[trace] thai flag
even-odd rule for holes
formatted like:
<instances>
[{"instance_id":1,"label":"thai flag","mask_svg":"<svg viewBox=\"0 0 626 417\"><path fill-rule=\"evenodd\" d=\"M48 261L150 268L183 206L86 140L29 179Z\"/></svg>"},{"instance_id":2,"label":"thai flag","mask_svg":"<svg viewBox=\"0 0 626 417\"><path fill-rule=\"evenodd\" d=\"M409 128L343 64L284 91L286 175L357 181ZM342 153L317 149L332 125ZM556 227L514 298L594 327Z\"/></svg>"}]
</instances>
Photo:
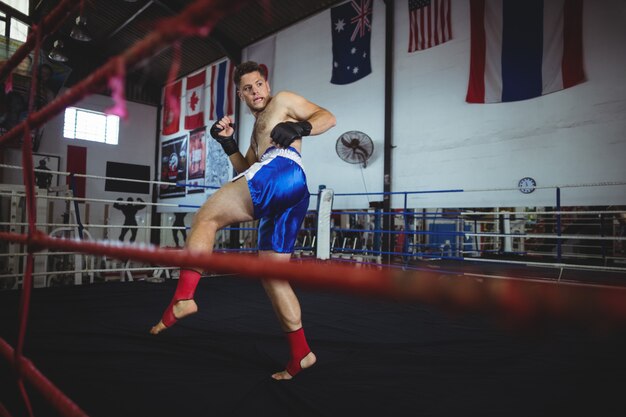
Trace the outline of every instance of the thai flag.
<instances>
[{"instance_id":1,"label":"thai flag","mask_svg":"<svg viewBox=\"0 0 626 417\"><path fill-rule=\"evenodd\" d=\"M471 51L470 76L466 101L470 103L483 103L508 102L529 99L570 87L585 81L582 58L582 0L530 0L518 1L496 0L471 0L470 6L471 22Z\"/></svg>"},{"instance_id":2,"label":"thai flag","mask_svg":"<svg viewBox=\"0 0 626 417\"><path fill-rule=\"evenodd\" d=\"M233 72L234 68L230 60L226 60L212 65L210 69L210 88L211 94L210 105L209 120L218 120L225 116L234 114L234 98L235 88L233 78Z\"/></svg>"}]
</instances>

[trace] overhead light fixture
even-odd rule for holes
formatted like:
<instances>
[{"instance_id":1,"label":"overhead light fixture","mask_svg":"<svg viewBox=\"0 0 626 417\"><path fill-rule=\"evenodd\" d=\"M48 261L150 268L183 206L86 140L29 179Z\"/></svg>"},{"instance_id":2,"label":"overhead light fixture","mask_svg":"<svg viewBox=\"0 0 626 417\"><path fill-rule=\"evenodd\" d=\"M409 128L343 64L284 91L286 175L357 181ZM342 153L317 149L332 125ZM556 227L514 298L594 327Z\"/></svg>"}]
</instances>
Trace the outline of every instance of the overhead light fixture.
<instances>
[{"instance_id":1,"label":"overhead light fixture","mask_svg":"<svg viewBox=\"0 0 626 417\"><path fill-rule=\"evenodd\" d=\"M76 19L76 24L73 28L70 34L70 37L76 40L83 42L88 42L92 40L92 36L88 33L86 19L82 16L78 16Z\"/></svg>"},{"instance_id":2,"label":"overhead light fixture","mask_svg":"<svg viewBox=\"0 0 626 417\"><path fill-rule=\"evenodd\" d=\"M63 53L63 42L59 40L56 40L52 49L49 53L48 56L51 60L59 62L64 62L68 61L68 57Z\"/></svg>"}]
</instances>

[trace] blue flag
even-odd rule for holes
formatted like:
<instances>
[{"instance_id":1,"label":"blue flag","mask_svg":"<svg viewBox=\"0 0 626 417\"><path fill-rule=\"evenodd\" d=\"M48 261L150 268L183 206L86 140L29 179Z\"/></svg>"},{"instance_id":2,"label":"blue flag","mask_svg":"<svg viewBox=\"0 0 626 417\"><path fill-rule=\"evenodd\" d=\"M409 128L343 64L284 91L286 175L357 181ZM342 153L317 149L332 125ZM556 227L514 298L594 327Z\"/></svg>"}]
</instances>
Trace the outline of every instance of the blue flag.
<instances>
[{"instance_id":1,"label":"blue flag","mask_svg":"<svg viewBox=\"0 0 626 417\"><path fill-rule=\"evenodd\" d=\"M333 59L333 65L331 83L340 85L352 83L366 76L371 73L370 46L372 15L372 0L353 1L331 8L332 45Z\"/></svg>"}]
</instances>

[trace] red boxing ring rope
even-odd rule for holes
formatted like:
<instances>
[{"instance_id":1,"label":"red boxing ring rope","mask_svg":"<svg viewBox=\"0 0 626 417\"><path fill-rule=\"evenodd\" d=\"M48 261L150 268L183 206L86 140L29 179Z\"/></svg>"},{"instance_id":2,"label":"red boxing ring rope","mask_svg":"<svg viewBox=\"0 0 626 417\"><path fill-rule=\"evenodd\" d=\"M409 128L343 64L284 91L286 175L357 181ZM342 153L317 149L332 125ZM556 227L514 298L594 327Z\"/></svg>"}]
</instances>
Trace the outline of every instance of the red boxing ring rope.
<instances>
[{"instance_id":1,"label":"red boxing ring rope","mask_svg":"<svg viewBox=\"0 0 626 417\"><path fill-rule=\"evenodd\" d=\"M308 286L404 301L418 301L454 310L495 313L516 323L530 323L547 317L581 323L621 326L626 325L626 290L596 286L576 286L537 281L486 279L482 282L463 276L442 275L435 272L366 269L334 264L309 264L304 269L301 264L276 262L247 255L212 254L164 249L148 246L136 246L53 238L35 230L36 216L30 130L43 124L65 109L88 95L103 90L111 78L122 77L128 69L159 52L165 47L187 37L208 35L213 27L226 15L240 8L248 0L196 0L177 16L162 20L154 31L123 53L114 58L39 111L30 113L27 119L0 138L0 145L23 136L22 154L29 227L29 235L0 232L0 239L28 245L28 253L20 305L20 329L15 351L0 337L0 352L17 370L19 387L30 416L34 415L23 382L24 378L35 386L60 414L67 416L87 416L84 412L39 372L30 361L22 356L32 283L33 253L42 248L52 248L147 262L161 266L194 267L218 273L237 274L247 277L281 279ZM26 42L0 70L0 81L35 47L39 49L46 29L56 30L82 0L63 0L29 36ZM11 415L0 403L0 415Z\"/></svg>"},{"instance_id":2,"label":"red boxing ring rope","mask_svg":"<svg viewBox=\"0 0 626 417\"><path fill-rule=\"evenodd\" d=\"M176 41L193 36L207 36L215 25L226 15L235 11L250 0L196 0L177 16L162 20L152 33L121 54L112 58L100 68L40 110L29 115L26 120L16 126L0 138L0 145L11 140L21 137L26 131L28 127L37 127L42 125L67 107L76 103L86 96L103 90L107 85L109 79L117 75L119 70L119 65L123 65L126 70L161 51L163 47L167 46Z\"/></svg>"},{"instance_id":3,"label":"red boxing ring rope","mask_svg":"<svg viewBox=\"0 0 626 417\"><path fill-rule=\"evenodd\" d=\"M468 276L452 276L429 272L404 271L395 269L378 270L334 264L307 264L306 268L295 262L284 263L262 259L252 255L212 253L209 257L206 253L165 249L152 246L143 247L57 238L52 238L40 232L30 236L2 232L0 239L30 245L34 248L51 248L141 261L163 266L194 267L217 273L230 274L239 274L245 277L281 279L311 287L330 289L347 293L389 298L400 301L417 301L458 311L495 313L516 323L525 324L547 318L620 327L626 325L626 289L585 285L574 285L544 281L485 279L482 283Z\"/></svg>"},{"instance_id":4,"label":"red boxing ring rope","mask_svg":"<svg viewBox=\"0 0 626 417\"><path fill-rule=\"evenodd\" d=\"M64 0L45 17L39 26L49 33L56 32L67 18L75 11L78 5L82 0ZM15 52L4 64L0 69L0 81L3 81L19 64L35 46L37 33L34 31L29 34L25 43L18 48Z\"/></svg>"},{"instance_id":5,"label":"red boxing ring rope","mask_svg":"<svg viewBox=\"0 0 626 417\"><path fill-rule=\"evenodd\" d=\"M35 231L36 218L34 188L34 176L32 162L32 139L30 135L31 129L42 125L67 107L79 101L86 96L104 89L112 78L124 78L126 70L161 51L163 47L187 37L196 36L207 36L215 25L226 15L237 9L248 0L197 0L186 8L177 16L162 20L157 28L142 40L117 57L112 58L98 70L37 112L33 112L33 97L38 75L33 74L29 107L30 112L26 120L16 126L0 138L0 145L22 136L22 157L28 216L29 231ZM23 383L23 375L33 374L33 368L23 368L27 363L22 354L27 322L32 284L33 258L33 248L29 247L19 311L20 322L16 348L13 352L13 363L18 375L17 382L29 415L33 417L33 411ZM0 69L0 81L4 79L35 46L37 54L48 27L52 31L56 31L82 0L63 0L38 27L34 27L25 44ZM57 390L50 394L59 412L64 415L72 415L72 407L67 406L69 400ZM121 106L122 97L118 94L113 96L118 100L117 106ZM4 415L9 415L7 410L2 406L0 412ZM51 387L43 384L44 390Z\"/></svg>"},{"instance_id":6,"label":"red boxing ring rope","mask_svg":"<svg viewBox=\"0 0 626 417\"><path fill-rule=\"evenodd\" d=\"M63 415L70 417L87 417L87 414L77 405L67 397L33 365L31 361L25 358L21 358L19 366L15 362L14 351L10 345L0 337L0 354L17 368L19 368L22 375L24 375L29 382L38 389L41 393L53 406L56 410L63 410ZM0 415L2 415L2 407L0 403ZM10 415L6 410L5 415Z\"/></svg>"}]
</instances>

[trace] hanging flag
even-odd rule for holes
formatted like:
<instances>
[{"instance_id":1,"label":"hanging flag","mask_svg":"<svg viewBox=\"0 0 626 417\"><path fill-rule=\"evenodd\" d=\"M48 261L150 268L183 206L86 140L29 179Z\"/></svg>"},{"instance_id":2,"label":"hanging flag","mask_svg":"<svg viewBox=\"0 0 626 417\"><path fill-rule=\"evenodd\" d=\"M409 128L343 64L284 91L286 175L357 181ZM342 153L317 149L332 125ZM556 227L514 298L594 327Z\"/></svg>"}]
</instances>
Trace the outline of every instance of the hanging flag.
<instances>
[{"instance_id":1,"label":"hanging flag","mask_svg":"<svg viewBox=\"0 0 626 417\"><path fill-rule=\"evenodd\" d=\"M246 60L257 62L265 73L266 79L272 86L272 78L274 62L275 52L276 36L272 36L247 48Z\"/></svg>"},{"instance_id":2,"label":"hanging flag","mask_svg":"<svg viewBox=\"0 0 626 417\"><path fill-rule=\"evenodd\" d=\"M526 0L522 2L499 0L471 0L470 5L471 29L471 47L470 74L466 101L472 103L510 102L532 98L574 86L585 80L582 61L582 0Z\"/></svg>"},{"instance_id":3,"label":"hanging flag","mask_svg":"<svg viewBox=\"0 0 626 417\"><path fill-rule=\"evenodd\" d=\"M408 52L412 52L427 49L445 42L451 39L450 0L408 0L409 11L410 31Z\"/></svg>"},{"instance_id":4,"label":"hanging flag","mask_svg":"<svg viewBox=\"0 0 626 417\"><path fill-rule=\"evenodd\" d=\"M203 110L204 106L205 69L199 73L188 77L187 76L186 97L186 110L184 122L184 129L191 130L204 126L204 114Z\"/></svg>"},{"instance_id":5,"label":"hanging flag","mask_svg":"<svg viewBox=\"0 0 626 417\"><path fill-rule=\"evenodd\" d=\"M162 122L163 120L162 135L168 135L173 134L179 131L180 125L180 104L182 88L182 80L178 81L165 87Z\"/></svg>"},{"instance_id":6,"label":"hanging flag","mask_svg":"<svg viewBox=\"0 0 626 417\"><path fill-rule=\"evenodd\" d=\"M372 0L354 0L331 9L332 48L333 58L333 63L331 83L340 85L352 83L366 76L371 73L370 46L372 15Z\"/></svg>"},{"instance_id":7,"label":"hanging flag","mask_svg":"<svg viewBox=\"0 0 626 417\"><path fill-rule=\"evenodd\" d=\"M210 92L211 96L210 103L209 120L218 120L227 115L229 116L234 114L235 88L233 78L233 72L234 68L230 60L226 60L216 64L211 65L210 72L210 80L211 85Z\"/></svg>"}]
</instances>

